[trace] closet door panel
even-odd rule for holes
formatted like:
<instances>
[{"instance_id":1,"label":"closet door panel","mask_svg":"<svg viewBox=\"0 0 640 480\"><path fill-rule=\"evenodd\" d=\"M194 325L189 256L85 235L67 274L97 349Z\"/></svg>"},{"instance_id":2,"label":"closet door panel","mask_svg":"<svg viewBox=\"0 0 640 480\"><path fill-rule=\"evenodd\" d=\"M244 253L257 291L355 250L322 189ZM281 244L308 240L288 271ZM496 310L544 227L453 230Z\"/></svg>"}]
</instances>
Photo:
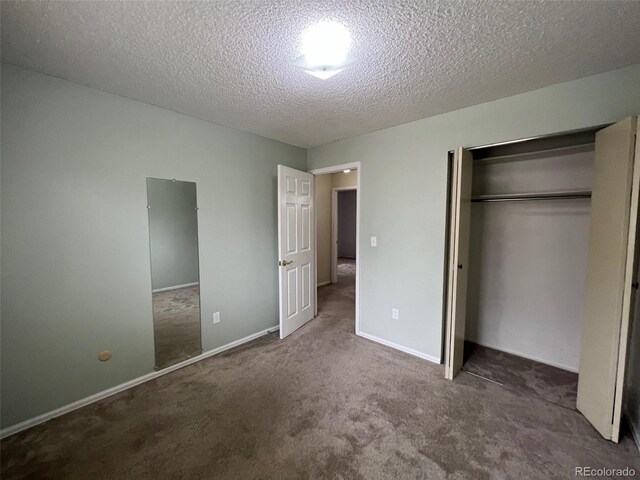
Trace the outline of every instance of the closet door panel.
<instances>
[{"instance_id":1,"label":"closet door panel","mask_svg":"<svg viewBox=\"0 0 640 480\"><path fill-rule=\"evenodd\" d=\"M632 117L599 131L596 136L595 157L595 173L592 197L592 210L588 257L586 299L580 359L577 407L605 438L618 441L619 411L617 422L614 417L617 374L624 374L624 355L620 360L621 336L623 325L628 326L628 316L623 322L623 305L629 305L634 261L635 245L635 223L637 215L631 211L632 193L637 206L638 174L634 175L634 156L637 119ZM634 225L630 228L633 219Z\"/></svg>"},{"instance_id":2,"label":"closet door panel","mask_svg":"<svg viewBox=\"0 0 640 480\"><path fill-rule=\"evenodd\" d=\"M452 380L462 367L464 356L464 348L468 267L470 232L472 177L473 157L470 151L460 148L455 151L452 181L451 210L450 214L451 226L449 241L449 259L447 311L447 330L445 364L445 377Z\"/></svg>"}]
</instances>

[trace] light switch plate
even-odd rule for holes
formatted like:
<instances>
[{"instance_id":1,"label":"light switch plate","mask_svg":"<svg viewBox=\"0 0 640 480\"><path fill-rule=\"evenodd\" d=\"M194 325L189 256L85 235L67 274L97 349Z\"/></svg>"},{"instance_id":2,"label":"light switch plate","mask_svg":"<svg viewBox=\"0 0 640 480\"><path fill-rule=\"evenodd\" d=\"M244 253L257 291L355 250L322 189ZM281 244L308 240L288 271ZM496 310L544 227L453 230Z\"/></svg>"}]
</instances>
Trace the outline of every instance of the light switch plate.
<instances>
[{"instance_id":1,"label":"light switch plate","mask_svg":"<svg viewBox=\"0 0 640 480\"><path fill-rule=\"evenodd\" d=\"M220 323L220 312L217 312L213 313L213 323L215 324Z\"/></svg>"},{"instance_id":2,"label":"light switch plate","mask_svg":"<svg viewBox=\"0 0 640 480\"><path fill-rule=\"evenodd\" d=\"M371 245L372 247L376 247L377 245L377 237L375 236L371 236Z\"/></svg>"}]
</instances>

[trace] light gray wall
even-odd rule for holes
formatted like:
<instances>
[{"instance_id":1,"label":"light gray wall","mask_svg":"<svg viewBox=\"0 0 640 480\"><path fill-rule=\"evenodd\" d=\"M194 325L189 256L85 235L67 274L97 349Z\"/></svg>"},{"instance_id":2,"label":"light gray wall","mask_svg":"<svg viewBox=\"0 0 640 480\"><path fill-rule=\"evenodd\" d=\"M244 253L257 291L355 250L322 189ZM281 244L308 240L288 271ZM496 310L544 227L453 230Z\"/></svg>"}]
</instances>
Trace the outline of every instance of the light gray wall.
<instances>
[{"instance_id":1,"label":"light gray wall","mask_svg":"<svg viewBox=\"0 0 640 480\"><path fill-rule=\"evenodd\" d=\"M473 203L472 207L466 335L468 340L577 372L579 362L583 313L586 291L586 273L591 204L588 199L528 202ZM522 155L505 160L486 160L474 162L474 195L508 193L591 190L593 173L594 152L593 145L554 153Z\"/></svg>"},{"instance_id":2,"label":"light gray wall","mask_svg":"<svg viewBox=\"0 0 640 480\"><path fill-rule=\"evenodd\" d=\"M175 178L198 183L200 267L203 351L210 350L277 324L276 167L278 163L305 170L305 150L30 71L2 65L2 173L1 188L2 246L2 322L1 327L2 427L6 427L153 371L154 360L146 177ZM112 360L102 363L96 358L102 349L113 352ZM214 311L221 311L222 322L215 325L210 320Z\"/></svg>"},{"instance_id":3,"label":"light gray wall","mask_svg":"<svg viewBox=\"0 0 640 480\"><path fill-rule=\"evenodd\" d=\"M150 250L151 264L152 286L154 290L194 283L198 282L198 238L196 184L192 182L175 181L167 179L147 178L147 194L149 209Z\"/></svg>"},{"instance_id":4,"label":"light gray wall","mask_svg":"<svg viewBox=\"0 0 640 480\"><path fill-rule=\"evenodd\" d=\"M308 150L308 166L313 169L355 161L362 161L360 192L361 210L360 259L361 271L367 273L361 277L361 314L360 327L361 331L441 359L443 320L443 282L447 171L447 152L459 146L473 146L587 127L615 121L640 112L640 65L631 67L553 86L321 146ZM391 308L399 308L399 320L391 320ZM369 237L377 235L377 247L369 247Z\"/></svg>"},{"instance_id":5,"label":"light gray wall","mask_svg":"<svg viewBox=\"0 0 640 480\"><path fill-rule=\"evenodd\" d=\"M357 194L356 190L350 190L346 191L338 191L338 257L356 258L356 208Z\"/></svg>"}]
</instances>

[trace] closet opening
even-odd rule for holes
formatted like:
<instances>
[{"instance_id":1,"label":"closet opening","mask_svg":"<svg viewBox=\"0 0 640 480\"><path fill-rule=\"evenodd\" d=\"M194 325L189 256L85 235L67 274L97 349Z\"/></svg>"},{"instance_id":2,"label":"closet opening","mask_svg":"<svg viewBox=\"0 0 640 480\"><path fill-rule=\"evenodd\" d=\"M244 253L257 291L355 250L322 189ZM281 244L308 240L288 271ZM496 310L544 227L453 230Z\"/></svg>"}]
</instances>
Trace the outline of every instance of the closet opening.
<instances>
[{"instance_id":1,"label":"closet opening","mask_svg":"<svg viewBox=\"0 0 640 480\"><path fill-rule=\"evenodd\" d=\"M445 330L445 378L452 379L462 370L580 412L604 438L619 442L624 398L627 387L632 389L635 381L625 378L635 372L627 357L640 348L630 341L634 315L640 315L636 299L640 254L640 141L638 116L631 116L614 124L571 133L470 149L458 147L451 156L446 275Z\"/></svg>"},{"instance_id":2,"label":"closet opening","mask_svg":"<svg viewBox=\"0 0 640 480\"><path fill-rule=\"evenodd\" d=\"M462 371L568 408L575 410L586 286L592 186L594 177L595 134L602 126L587 130L502 144L471 148L473 174L471 178L471 201L468 235L468 260L457 268L467 268L466 309Z\"/></svg>"}]
</instances>

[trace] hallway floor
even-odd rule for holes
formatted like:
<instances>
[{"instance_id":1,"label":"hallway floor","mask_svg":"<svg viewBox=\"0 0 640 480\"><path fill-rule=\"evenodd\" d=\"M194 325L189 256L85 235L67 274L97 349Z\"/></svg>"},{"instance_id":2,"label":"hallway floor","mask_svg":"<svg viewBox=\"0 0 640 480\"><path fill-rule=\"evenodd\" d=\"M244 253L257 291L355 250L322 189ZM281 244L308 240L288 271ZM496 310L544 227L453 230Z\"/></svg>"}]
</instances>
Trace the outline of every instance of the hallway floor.
<instances>
[{"instance_id":1,"label":"hallway floor","mask_svg":"<svg viewBox=\"0 0 640 480\"><path fill-rule=\"evenodd\" d=\"M338 283L326 285L318 289L318 318L333 318L338 323L343 316L337 316L333 313L340 312L351 312L352 317L351 322L351 332L355 334L355 285L356 263L354 259L338 258L337 268L338 272Z\"/></svg>"},{"instance_id":2,"label":"hallway floor","mask_svg":"<svg viewBox=\"0 0 640 480\"><path fill-rule=\"evenodd\" d=\"M573 478L576 466L633 468L640 472L640 454L628 436L619 445L603 440L580 414L518 390L510 389L463 372L453 382L445 380L443 367L355 336L353 296L345 277L344 283L320 288L318 317L283 341L275 334L179 370L10 437L2 442L2 478L73 479L281 479L285 478L344 479L474 479L505 478L538 479Z\"/></svg>"}]
</instances>

